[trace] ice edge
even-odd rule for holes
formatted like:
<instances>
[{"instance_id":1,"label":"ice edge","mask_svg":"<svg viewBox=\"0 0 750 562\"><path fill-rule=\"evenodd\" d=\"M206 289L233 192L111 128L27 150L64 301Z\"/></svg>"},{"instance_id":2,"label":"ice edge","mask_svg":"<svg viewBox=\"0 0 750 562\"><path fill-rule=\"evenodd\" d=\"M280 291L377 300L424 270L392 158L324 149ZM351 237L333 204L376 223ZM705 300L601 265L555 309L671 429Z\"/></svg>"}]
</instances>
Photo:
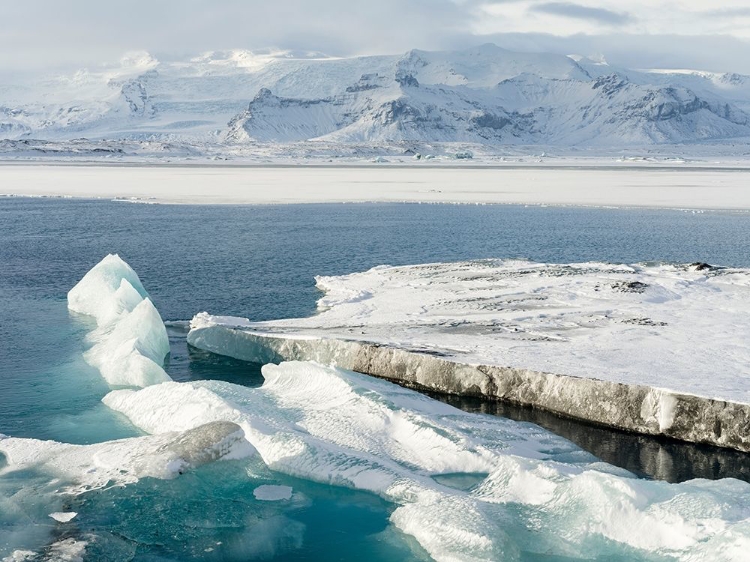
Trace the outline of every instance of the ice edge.
<instances>
[{"instance_id":1,"label":"ice edge","mask_svg":"<svg viewBox=\"0 0 750 562\"><path fill-rule=\"evenodd\" d=\"M639 385L486 364L470 364L382 344L321 337L312 338L299 334L272 334L256 332L245 326L233 326L201 322L193 325L187 341L198 348L242 360L263 363L278 363L284 361L313 361L385 379L411 388L461 396L472 396L530 406L568 417L622 430L648 435L662 436L693 443L700 443L750 452L750 405Z\"/></svg>"}]
</instances>

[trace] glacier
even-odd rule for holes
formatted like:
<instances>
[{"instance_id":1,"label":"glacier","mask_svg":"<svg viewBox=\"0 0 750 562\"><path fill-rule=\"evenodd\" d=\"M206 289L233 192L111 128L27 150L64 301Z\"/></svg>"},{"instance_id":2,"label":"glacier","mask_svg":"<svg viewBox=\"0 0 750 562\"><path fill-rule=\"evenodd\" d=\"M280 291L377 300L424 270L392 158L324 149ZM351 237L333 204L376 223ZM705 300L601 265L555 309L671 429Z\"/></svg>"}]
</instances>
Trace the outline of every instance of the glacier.
<instances>
[{"instance_id":1,"label":"glacier","mask_svg":"<svg viewBox=\"0 0 750 562\"><path fill-rule=\"evenodd\" d=\"M110 254L88 272L68 294L68 307L73 312L93 317L98 326L89 333L87 339L92 345L84 354L85 360L100 371L105 380L111 385L122 386L143 386L171 380L162 367L163 361L169 352L169 343L165 327L161 317L148 296L136 273L119 256Z\"/></svg>"}]
</instances>

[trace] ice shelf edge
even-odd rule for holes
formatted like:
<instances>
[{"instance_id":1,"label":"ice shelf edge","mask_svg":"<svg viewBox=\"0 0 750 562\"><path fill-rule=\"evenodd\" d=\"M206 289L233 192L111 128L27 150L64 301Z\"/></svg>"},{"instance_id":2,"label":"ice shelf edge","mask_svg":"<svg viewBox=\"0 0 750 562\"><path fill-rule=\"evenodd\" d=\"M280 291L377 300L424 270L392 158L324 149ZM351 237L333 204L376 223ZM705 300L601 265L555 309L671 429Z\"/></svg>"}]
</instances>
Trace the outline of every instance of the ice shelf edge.
<instances>
[{"instance_id":1,"label":"ice shelf edge","mask_svg":"<svg viewBox=\"0 0 750 562\"><path fill-rule=\"evenodd\" d=\"M188 343L197 348L242 360L260 363L278 363L284 361L314 361L381 378L413 388L461 396L472 396L530 406L579 420L627 431L750 452L750 405L680 393L651 387L492 365L471 365L423 353L373 343L327 338L298 338L293 334L262 334L241 328L213 325L193 329L188 335Z\"/></svg>"}]
</instances>

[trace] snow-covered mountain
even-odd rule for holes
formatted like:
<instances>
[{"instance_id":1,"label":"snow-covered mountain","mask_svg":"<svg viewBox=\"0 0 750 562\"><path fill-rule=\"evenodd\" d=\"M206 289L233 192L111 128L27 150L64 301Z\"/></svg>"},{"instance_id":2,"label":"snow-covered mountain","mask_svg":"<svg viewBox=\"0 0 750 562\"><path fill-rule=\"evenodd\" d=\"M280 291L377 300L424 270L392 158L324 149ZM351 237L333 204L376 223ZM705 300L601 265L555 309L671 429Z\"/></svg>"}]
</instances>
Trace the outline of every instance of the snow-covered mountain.
<instances>
[{"instance_id":1,"label":"snow-covered mountain","mask_svg":"<svg viewBox=\"0 0 750 562\"><path fill-rule=\"evenodd\" d=\"M489 145L601 146L613 147L750 138L750 76L692 71L632 70L616 68L581 57L509 52L491 44L455 52L412 51L400 56L333 58L314 53L228 51L208 53L186 61L159 62L145 53L128 56L117 65L36 80L12 81L0 86L0 139L62 141L74 139L211 143L221 145L315 141L342 145L407 141L479 143Z\"/></svg>"}]
</instances>

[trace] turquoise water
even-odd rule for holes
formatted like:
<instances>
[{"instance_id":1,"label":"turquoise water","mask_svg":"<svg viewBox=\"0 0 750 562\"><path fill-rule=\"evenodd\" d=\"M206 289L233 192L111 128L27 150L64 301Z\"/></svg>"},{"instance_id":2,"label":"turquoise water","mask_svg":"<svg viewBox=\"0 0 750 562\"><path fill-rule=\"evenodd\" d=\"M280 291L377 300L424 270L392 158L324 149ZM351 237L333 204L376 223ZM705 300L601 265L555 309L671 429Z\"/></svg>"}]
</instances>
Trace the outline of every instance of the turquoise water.
<instances>
[{"instance_id":1,"label":"turquoise water","mask_svg":"<svg viewBox=\"0 0 750 562\"><path fill-rule=\"evenodd\" d=\"M83 363L84 336L91 327L90 320L68 314L65 293L105 254L117 252L136 269L165 320L187 320L198 311L245 316L257 320L312 314L318 295L312 276L349 273L384 263L397 264L493 257L522 257L542 261L704 261L720 265L750 266L750 215L715 213L696 214L673 211L414 205L328 205L249 207L146 206L107 202L11 199L0 201L0 342L0 434L73 443L94 443L141 434L129 422L100 403L109 389L96 370ZM206 466L169 481L145 479L133 485L85 494L63 506L42 475L21 472L0 479L0 559L19 547L38 550L65 537L96 537L87 553L88 559L134 560L391 560L424 559L428 556L414 541L387 524L394 506L370 494L326 486L277 474L259 464L231 461ZM172 351L166 370L177 381L216 379L247 385L261 385L259 367L186 348L183 330L171 328ZM252 490L262 484L289 485L296 491L291 502L263 502L253 499ZM46 515L61 508L80 513L71 523L58 524ZM634 553L620 553L607 559L638 560ZM554 560L537 554L524 555L526 559Z\"/></svg>"}]
</instances>

